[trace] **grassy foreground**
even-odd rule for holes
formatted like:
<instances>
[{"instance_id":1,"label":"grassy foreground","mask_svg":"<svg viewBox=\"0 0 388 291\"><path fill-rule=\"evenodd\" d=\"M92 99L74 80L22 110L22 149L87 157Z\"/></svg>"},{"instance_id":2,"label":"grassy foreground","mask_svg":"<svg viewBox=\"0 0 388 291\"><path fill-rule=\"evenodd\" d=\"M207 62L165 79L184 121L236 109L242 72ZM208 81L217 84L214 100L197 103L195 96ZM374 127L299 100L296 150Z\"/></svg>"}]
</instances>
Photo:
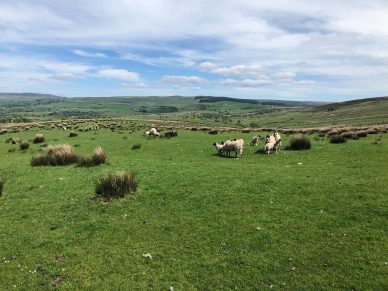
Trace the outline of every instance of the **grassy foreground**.
<instances>
[{"instance_id":1,"label":"grassy foreground","mask_svg":"<svg viewBox=\"0 0 388 291\"><path fill-rule=\"evenodd\" d=\"M199 289L275 289L298 290L328 289L383 290L388 288L388 202L388 136L379 134L337 145L329 144L326 138L312 141L312 149L304 152L283 151L269 156L255 152L263 147L254 148L246 145L243 157L238 159L217 157L211 143L230 137L244 138L247 145L254 133L225 133L213 136L203 132L179 131L178 137L169 139L147 139L138 132L134 134L112 132L104 129L96 132L80 132L78 137L70 138L67 132L55 130L42 130L48 144L77 144L76 151L81 154L90 154L96 146L103 146L110 164L89 168L71 166L59 167L31 167L29 162L40 146L32 143L26 152L21 152L18 146L4 143L7 138L16 136L24 140L32 139L37 131L0 135L0 175L5 179L4 192L0 200L0 289L43 289L54 286L64 289L168 289L173 286L174 290ZM91 199L94 195L94 184L100 175L117 170L125 170L136 173L139 183L138 196L108 203ZM131 150L134 143L141 143L141 149ZM142 256L148 253L152 254L152 260ZM16 147L16 152L7 152L12 147ZM381 140L372 144L379 135Z\"/></svg>"}]
</instances>

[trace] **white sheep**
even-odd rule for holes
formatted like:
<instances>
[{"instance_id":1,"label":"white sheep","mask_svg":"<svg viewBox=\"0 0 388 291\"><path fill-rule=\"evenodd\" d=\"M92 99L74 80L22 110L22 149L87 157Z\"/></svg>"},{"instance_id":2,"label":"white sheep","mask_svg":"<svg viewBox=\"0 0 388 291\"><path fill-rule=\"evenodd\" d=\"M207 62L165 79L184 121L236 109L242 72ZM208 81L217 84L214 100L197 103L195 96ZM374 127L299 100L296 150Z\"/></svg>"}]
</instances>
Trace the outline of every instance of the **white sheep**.
<instances>
[{"instance_id":1,"label":"white sheep","mask_svg":"<svg viewBox=\"0 0 388 291\"><path fill-rule=\"evenodd\" d=\"M275 130L273 133L273 135L275 139L275 140L278 144L278 148L282 147L281 146L281 137L279 133Z\"/></svg>"},{"instance_id":2,"label":"white sheep","mask_svg":"<svg viewBox=\"0 0 388 291\"><path fill-rule=\"evenodd\" d=\"M226 143L220 143L223 144L222 151L228 156L230 156L230 152L233 151L237 154L235 155L236 157L239 151L241 156L242 156L243 151L244 141L243 139L230 139L226 141L224 142Z\"/></svg>"},{"instance_id":3,"label":"white sheep","mask_svg":"<svg viewBox=\"0 0 388 291\"><path fill-rule=\"evenodd\" d=\"M267 135L265 139L265 145L264 150L268 155L270 152L271 151L275 151L276 155L278 150L279 144L279 142L275 140L275 138L272 134L271 136Z\"/></svg>"}]
</instances>

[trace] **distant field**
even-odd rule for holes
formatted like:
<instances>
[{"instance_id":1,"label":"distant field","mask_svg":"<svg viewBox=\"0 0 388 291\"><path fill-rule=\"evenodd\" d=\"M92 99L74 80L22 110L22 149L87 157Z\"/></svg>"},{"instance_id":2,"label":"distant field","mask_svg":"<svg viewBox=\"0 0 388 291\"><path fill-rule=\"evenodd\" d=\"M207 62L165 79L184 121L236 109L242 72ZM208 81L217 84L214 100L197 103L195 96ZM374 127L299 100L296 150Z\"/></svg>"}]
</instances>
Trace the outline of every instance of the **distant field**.
<instances>
[{"instance_id":1,"label":"distant field","mask_svg":"<svg viewBox=\"0 0 388 291\"><path fill-rule=\"evenodd\" d=\"M0 175L5 181L5 189L0 201L0 289L48 289L57 281L59 289L165 289L184 290L235 289L336 290L386 290L388 286L387 276L388 240L388 200L388 135L379 133L357 140L349 140L344 144L330 144L326 137L309 136L312 142L312 149L304 152L284 151L268 156L262 153L262 140L259 147L246 146L242 159L218 157L211 143L231 137L244 138L247 144L254 133L228 132L211 136L207 132L178 130L178 137L169 139L147 139L138 131L100 129L96 131L78 132L78 137L69 138L69 131L33 128L28 130L0 135ZM48 144L76 144L76 152L89 155L96 146L103 146L110 164L89 168L71 166L59 167L30 167L30 160L41 148L33 143L26 152L20 151L17 145L3 142L12 137L18 137L25 141L31 139L39 132L43 133ZM92 200L95 182L101 174L117 170L125 170L136 173L140 185L136 197L108 203ZM141 149L131 151L131 145L141 143ZM291 136L283 135L283 142L286 146ZM142 257L146 253L152 254L152 260Z\"/></svg>"},{"instance_id":2,"label":"distant field","mask_svg":"<svg viewBox=\"0 0 388 291\"><path fill-rule=\"evenodd\" d=\"M0 122L4 123L13 122L24 122L40 120L49 120L83 118L102 118L109 117L148 120L152 119L185 121L194 124L201 124L214 126L245 127L299 128L304 127L317 127L342 124L351 125L365 125L384 124L388 123L388 97L358 100L342 103L325 104L308 102L265 100L249 100L221 97L203 97L199 98L175 96L165 97L151 97L73 98L62 98L57 96L29 97L21 96L17 98L5 97L0 94Z\"/></svg>"}]
</instances>

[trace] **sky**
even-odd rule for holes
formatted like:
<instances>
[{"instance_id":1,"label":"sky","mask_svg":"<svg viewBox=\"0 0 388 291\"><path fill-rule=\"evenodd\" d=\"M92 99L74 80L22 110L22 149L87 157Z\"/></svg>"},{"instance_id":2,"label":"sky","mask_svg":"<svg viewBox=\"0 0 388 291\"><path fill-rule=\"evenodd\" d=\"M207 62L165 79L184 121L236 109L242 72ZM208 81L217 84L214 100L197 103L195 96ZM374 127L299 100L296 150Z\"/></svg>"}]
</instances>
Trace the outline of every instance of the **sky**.
<instances>
[{"instance_id":1,"label":"sky","mask_svg":"<svg viewBox=\"0 0 388 291\"><path fill-rule=\"evenodd\" d=\"M26 92L47 93L70 97L93 96L157 96L178 95L187 96L208 95L258 99L262 98L296 100L337 101L388 95L388 0L211 0L114 0L0 0L0 92Z\"/></svg>"}]
</instances>

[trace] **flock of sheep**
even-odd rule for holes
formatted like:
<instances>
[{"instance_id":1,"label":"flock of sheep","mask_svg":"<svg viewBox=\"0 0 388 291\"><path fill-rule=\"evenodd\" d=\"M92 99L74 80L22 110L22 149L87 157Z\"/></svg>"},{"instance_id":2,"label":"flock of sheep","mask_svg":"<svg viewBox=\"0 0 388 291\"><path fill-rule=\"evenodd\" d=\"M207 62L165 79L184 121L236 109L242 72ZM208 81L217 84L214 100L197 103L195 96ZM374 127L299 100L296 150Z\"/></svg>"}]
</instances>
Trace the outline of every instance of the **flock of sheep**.
<instances>
[{"instance_id":1,"label":"flock of sheep","mask_svg":"<svg viewBox=\"0 0 388 291\"><path fill-rule=\"evenodd\" d=\"M239 152L242 157L244 143L244 139L229 139L224 142L218 143L216 142L213 144L218 152L219 155L230 156L230 152L235 152L235 158ZM272 135L268 135L264 138L265 144L264 150L268 155L271 151L275 151L275 154L280 149L281 145L281 138L280 134L275 130ZM257 135L252 138L250 145L257 146L260 137L261 136Z\"/></svg>"},{"instance_id":2,"label":"flock of sheep","mask_svg":"<svg viewBox=\"0 0 388 291\"><path fill-rule=\"evenodd\" d=\"M242 156L244 144L244 139L229 139L220 143L215 142L213 143L219 155L224 156L230 156L231 152L235 152L235 156L236 158L239 152L241 157ZM265 143L264 151L268 154L272 151L276 152L280 149L281 145L281 137L279 133L275 130L271 135L267 135L264 139ZM145 136L150 137L160 137L160 133L154 127L149 130L145 131ZM250 145L257 146L258 142L261 137L258 134L251 139Z\"/></svg>"}]
</instances>

